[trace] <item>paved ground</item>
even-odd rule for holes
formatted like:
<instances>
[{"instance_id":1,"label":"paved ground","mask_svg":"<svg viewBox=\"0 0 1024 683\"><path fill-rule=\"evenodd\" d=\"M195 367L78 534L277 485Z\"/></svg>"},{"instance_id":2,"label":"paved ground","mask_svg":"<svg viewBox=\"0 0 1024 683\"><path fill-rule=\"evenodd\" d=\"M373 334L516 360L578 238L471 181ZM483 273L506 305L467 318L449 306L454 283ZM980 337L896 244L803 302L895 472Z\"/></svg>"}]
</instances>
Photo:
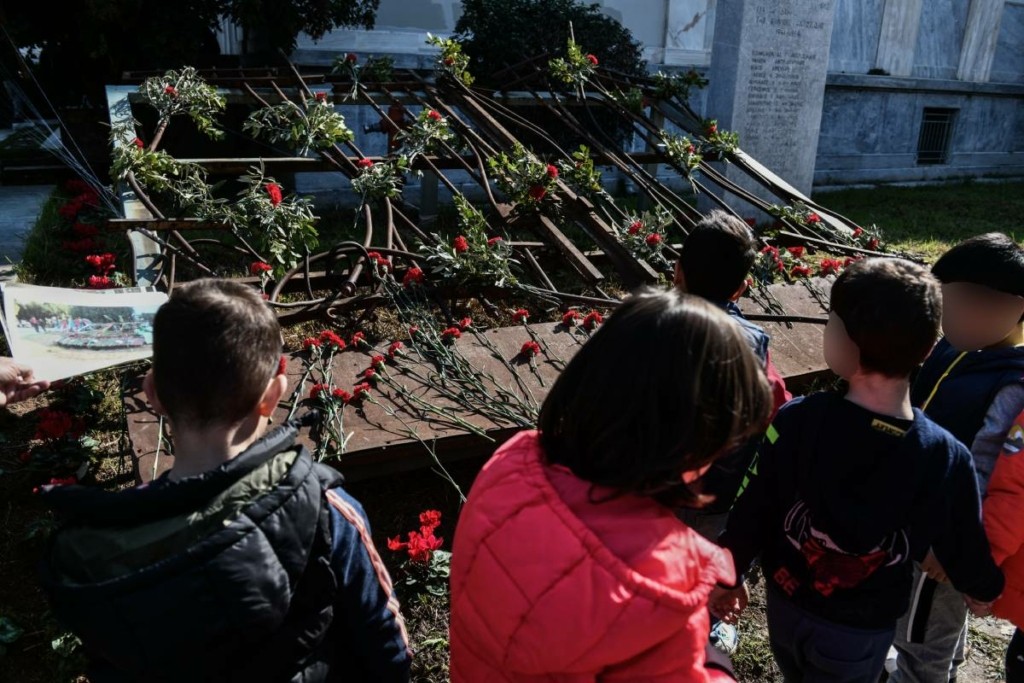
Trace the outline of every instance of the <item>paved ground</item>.
<instances>
[{"instance_id":1,"label":"paved ground","mask_svg":"<svg viewBox=\"0 0 1024 683\"><path fill-rule=\"evenodd\" d=\"M53 185L39 185L35 186L0 186L0 265L18 261L21 255L24 238L32 227L44 202L53 190Z\"/></svg>"}]
</instances>

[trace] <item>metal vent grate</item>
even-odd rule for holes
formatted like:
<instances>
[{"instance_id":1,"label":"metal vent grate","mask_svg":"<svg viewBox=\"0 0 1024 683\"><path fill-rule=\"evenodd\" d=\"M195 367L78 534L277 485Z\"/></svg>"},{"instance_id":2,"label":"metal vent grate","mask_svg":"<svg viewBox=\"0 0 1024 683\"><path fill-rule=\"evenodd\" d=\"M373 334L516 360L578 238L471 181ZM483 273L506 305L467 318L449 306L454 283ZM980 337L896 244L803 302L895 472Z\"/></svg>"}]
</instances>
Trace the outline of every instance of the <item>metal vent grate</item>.
<instances>
[{"instance_id":1,"label":"metal vent grate","mask_svg":"<svg viewBox=\"0 0 1024 683\"><path fill-rule=\"evenodd\" d=\"M938 165L947 164L949 159L949 149L958 109L934 108L925 108L923 111L917 153L917 164L922 165Z\"/></svg>"}]
</instances>

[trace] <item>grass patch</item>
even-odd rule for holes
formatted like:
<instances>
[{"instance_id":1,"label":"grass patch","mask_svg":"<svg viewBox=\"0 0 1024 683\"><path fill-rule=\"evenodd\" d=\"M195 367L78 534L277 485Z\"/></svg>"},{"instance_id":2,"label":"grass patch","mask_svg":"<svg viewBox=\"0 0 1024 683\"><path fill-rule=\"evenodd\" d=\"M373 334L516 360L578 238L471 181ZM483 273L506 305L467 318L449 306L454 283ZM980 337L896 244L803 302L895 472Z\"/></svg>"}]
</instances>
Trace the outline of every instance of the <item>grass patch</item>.
<instances>
[{"instance_id":1,"label":"grass patch","mask_svg":"<svg viewBox=\"0 0 1024 683\"><path fill-rule=\"evenodd\" d=\"M815 197L815 201L865 226L875 224L882 228L886 243L895 250L918 254L931 263L951 247L972 236L993 231L1004 232L1020 243L1024 240L1024 223L1020 220L1024 211L1024 183L982 183L969 182L951 185L910 187L882 186L864 189L854 189L823 193Z\"/></svg>"}]
</instances>

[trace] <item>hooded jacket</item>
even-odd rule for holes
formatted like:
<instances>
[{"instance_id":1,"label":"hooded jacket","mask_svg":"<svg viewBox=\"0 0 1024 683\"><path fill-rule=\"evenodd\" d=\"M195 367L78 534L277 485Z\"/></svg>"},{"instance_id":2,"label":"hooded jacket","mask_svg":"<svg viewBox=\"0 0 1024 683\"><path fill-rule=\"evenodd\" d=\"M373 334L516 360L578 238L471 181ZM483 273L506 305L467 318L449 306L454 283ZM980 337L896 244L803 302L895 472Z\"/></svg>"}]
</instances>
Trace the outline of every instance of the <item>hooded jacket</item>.
<instances>
[{"instance_id":1,"label":"hooded jacket","mask_svg":"<svg viewBox=\"0 0 1024 683\"><path fill-rule=\"evenodd\" d=\"M731 680L721 672L704 667L709 628L706 598L717 581L733 581L730 556L682 524L670 509L647 497L617 496L576 477L567 468L546 463L536 431L519 433L497 451L476 479L459 521L454 540L451 585L451 675L453 683L511 682L579 683L601 681L692 682Z\"/></svg>"},{"instance_id":2,"label":"hooded jacket","mask_svg":"<svg viewBox=\"0 0 1024 683\"><path fill-rule=\"evenodd\" d=\"M165 477L145 487L114 493L72 485L43 493L43 500L68 522L52 536L41 566L41 577L58 619L79 636L90 660L89 677L93 682L122 681L408 681L410 653L389 578L371 541L364 511L340 487L341 475L312 461L308 452L296 443L296 428L289 424L274 430L237 457L208 472L174 482Z\"/></svg>"},{"instance_id":3,"label":"hooded jacket","mask_svg":"<svg viewBox=\"0 0 1024 683\"><path fill-rule=\"evenodd\" d=\"M992 609L997 616L1006 619L1019 628L1024 628L1024 413L1021 413L1010 429L992 475L984 505L984 524L992 549L993 558L1003 571L1007 582L1004 591Z\"/></svg>"},{"instance_id":4,"label":"hooded jacket","mask_svg":"<svg viewBox=\"0 0 1024 683\"><path fill-rule=\"evenodd\" d=\"M1024 382L1024 347L988 349L960 353L943 337L926 360L913 384L911 398L913 405L922 408L932 420L946 429L963 444L971 448L976 435L984 423L986 414L997 393L1009 384Z\"/></svg>"}]
</instances>

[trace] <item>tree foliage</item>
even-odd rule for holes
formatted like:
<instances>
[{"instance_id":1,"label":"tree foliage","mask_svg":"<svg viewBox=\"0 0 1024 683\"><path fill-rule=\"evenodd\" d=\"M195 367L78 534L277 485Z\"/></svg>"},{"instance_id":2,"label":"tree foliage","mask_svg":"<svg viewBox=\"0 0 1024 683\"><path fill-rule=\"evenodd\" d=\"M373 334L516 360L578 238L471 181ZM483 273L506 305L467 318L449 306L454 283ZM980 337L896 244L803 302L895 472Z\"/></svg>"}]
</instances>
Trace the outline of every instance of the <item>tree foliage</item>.
<instances>
[{"instance_id":1,"label":"tree foliage","mask_svg":"<svg viewBox=\"0 0 1024 683\"><path fill-rule=\"evenodd\" d=\"M500 88L502 83L493 76L508 66L519 63L528 58L546 54L553 58L566 57L571 24L576 43L599 59L602 66L634 75L646 74L646 65L641 56L641 48L628 29L603 13L597 4L586 5L573 0L464 0L463 13L456 26L456 37L463 42L463 50L470 59L470 69L481 85Z\"/></svg>"},{"instance_id":2,"label":"tree foliage","mask_svg":"<svg viewBox=\"0 0 1024 683\"><path fill-rule=\"evenodd\" d=\"M38 62L37 73L49 96L61 103L78 103L84 95L94 102L102 102L102 85L120 81L124 71L176 68L186 63L202 68L221 62L216 33L223 16L232 18L242 27L246 51L255 54L257 61L277 60L277 49L291 49L301 31L318 38L332 28L344 26L372 27L380 0L186 0L172 3L141 0L93 0L60 4L14 0L0 0L0 21L19 48L33 48Z\"/></svg>"}]
</instances>

